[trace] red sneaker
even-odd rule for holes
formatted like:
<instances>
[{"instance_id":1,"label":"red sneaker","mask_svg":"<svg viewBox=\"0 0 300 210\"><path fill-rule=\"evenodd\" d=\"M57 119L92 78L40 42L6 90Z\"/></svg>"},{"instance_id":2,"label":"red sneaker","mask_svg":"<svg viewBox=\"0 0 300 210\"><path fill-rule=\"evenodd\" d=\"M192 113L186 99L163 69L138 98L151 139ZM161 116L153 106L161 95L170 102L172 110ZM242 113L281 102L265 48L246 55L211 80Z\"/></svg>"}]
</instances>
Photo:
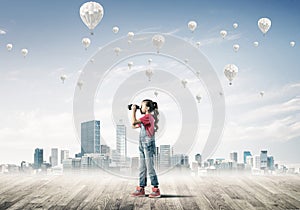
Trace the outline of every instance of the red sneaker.
<instances>
[{"instance_id":1,"label":"red sneaker","mask_svg":"<svg viewBox=\"0 0 300 210\"><path fill-rule=\"evenodd\" d=\"M144 197L145 195L145 191L143 187L136 187L136 192L135 190L132 194L131 192L131 196L138 197Z\"/></svg>"},{"instance_id":2,"label":"red sneaker","mask_svg":"<svg viewBox=\"0 0 300 210\"><path fill-rule=\"evenodd\" d=\"M154 188L153 186L152 191L153 192L149 194L149 198L156 198L161 197L160 191L159 188Z\"/></svg>"}]
</instances>

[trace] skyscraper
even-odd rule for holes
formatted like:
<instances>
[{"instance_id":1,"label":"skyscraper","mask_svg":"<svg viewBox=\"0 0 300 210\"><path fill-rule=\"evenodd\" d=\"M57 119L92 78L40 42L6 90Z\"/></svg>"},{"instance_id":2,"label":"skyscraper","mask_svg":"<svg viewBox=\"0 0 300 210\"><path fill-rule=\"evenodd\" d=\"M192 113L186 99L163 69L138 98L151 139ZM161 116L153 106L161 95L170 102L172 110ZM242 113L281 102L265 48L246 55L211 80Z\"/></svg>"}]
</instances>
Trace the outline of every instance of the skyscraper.
<instances>
[{"instance_id":1,"label":"skyscraper","mask_svg":"<svg viewBox=\"0 0 300 210\"><path fill-rule=\"evenodd\" d=\"M162 169L166 169L170 167L171 161L170 162L171 149L170 145L160 145L160 154L159 163L160 161L159 168Z\"/></svg>"},{"instance_id":2,"label":"skyscraper","mask_svg":"<svg viewBox=\"0 0 300 210\"><path fill-rule=\"evenodd\" d=\"M246 164L246 160L247 156L251 156L251 152L249 151L244 151L244 157L243 155L244 159L244 164Z\"/></svg>"},{"instance_id":3,"label":"skyscraper","mask_svg":"<svg viewBox=\"0 0 300 210\"><path fill-rule=\"evenodd\" d=\"M62 161L69 158L69 151L67 150L61 150L61 164L64 162Z\"/></svg>"},{"instance_id":4,"label":"skyscraper","mask_svg":"<svg viewBox=\"0 0 300 210\"><path fill-rule=\"evenodd\" d=\"M231 153L230 154L230 160L235 161L233 162L237 162L238 161L237 156L237 152L233 152Z\"/></svg>"},{"instance_id":5,"label":"skyscraper","mask_svg":"<svg viewBox=\"0 0 300 210\"><path fill-rule=\"evenodd\" d=\"M123 123L122 120L120 120L117 125L116 132L116 147L117 151L120 156L120 160L121 162L125 162L126 161L127 153L127 148L126 131L126 127Z\"/></svg>"},{"instance_id":6,"label":"skyscraper","mask_svg":"<svg viewBox=\"0 0 300 210\"><path fill-rule=\"evenodd\" d=\"M90 121L89 121L81 123L81 155L83 155L87 153L100 153L100 121L94 120Z\"/></svg>"},{"instance_id":7,"label":"skyscraper","mask_svg":"<svg viewBox=\"0 0 300 210\"><path fill-rule=\"evenodd\" d=\"M51 162L50 163L52 167L59 165L58 164L58 149L56 148L52 148L51 151Z\"/></svg>"},{"instance_id":8,"label":"skyscraper","mask_svg":"<svg viewBox=\"0 0 300 210\"><path fill-rule=\"evenodd\" d=\"M262 169L266 169L267 167L267 150L261 150L260 157L260 165L261 163L260 168Z\"/></svg>"},{"instance_id":9,"label":"skyscraper","mask_svg":"<svg viewBox=\"0 0 300 210\"><path fill-rule=\"evenodd\" d=\"M275 169L274 164L274 160L273 156L269 156L268 158L267 156L267 166L269 170L274 170Z\"/></svg>"},{"instance_id":10,"label":"skyscraper","mask_svg":"<svg viewBox=\"0 0 300 210\"><path fill-rule=\"evenodd\" d=\"M195 161L199 164L197 165L201 167L201 165L202 159L201 154L196 154L195 157Z\"/></svg>"},{"instance_id":11,"label":"skyscraper","mask_svg":"<svg viewBox=\"0 0 300 210\"><path fill-rule=\"evenodd\" d=\"M43 163L43 149L36 148L35 150L34 157L34 168L37 169L41 168L41 164Z\"/></svg>"}]
</instances>

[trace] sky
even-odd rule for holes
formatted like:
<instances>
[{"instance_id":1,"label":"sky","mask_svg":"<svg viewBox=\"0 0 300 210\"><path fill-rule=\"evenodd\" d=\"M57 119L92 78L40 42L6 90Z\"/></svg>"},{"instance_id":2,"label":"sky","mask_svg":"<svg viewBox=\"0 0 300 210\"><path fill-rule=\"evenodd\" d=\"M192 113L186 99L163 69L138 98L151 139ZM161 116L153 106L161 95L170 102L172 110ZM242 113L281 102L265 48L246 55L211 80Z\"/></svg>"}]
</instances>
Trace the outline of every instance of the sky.
<instances>
[{"instance_id":1,"label":"sky","mask_svg":"<svg viewBox=\"0 0 300 210\"><path fill-rule=\"evenodd\" d=\"M249 150L256 156L264 149L268 149L268 155L274 156L275 162L288 163L300 163L298 149L300 145L300 104L299 41L300 37L299 16L300 2L295 0L225 1L143 1L133 0L127 1L113 0L96 1L104 7L104 16L92 35L80 19L79 7L87 1L67 0L62 1L14 0L0 0L0 95L1 99L0 114L0 163L12 163L19 164L22 160L33 162L34 148L44 148L44 159L48 161L51 148L68 149L72 156L80 151L80 146L73 120L73 99L78 78L89 61L102 47L123 37L130 31L136 33L155 32L177 36L192 44L200 41L200 52L205 55L215 70L223 88L226 105L226 121L221 143L211 158L229 158L229 152L238 151L238 160L242 162L242 151ZM95 115L103 124L103 136L108 139L115 139L115 131L111 124L110 116L103 113L103 106L109 106L114 93L113 85L118 86L117 75L110 77L116 82L95 96L95 102L98 106ZM202 128L199 139L190 155L191 160L201 150L210 126L211 110L207 94L203 93L203 99L199 108L200 126ZM180 119L179 110L171 111L162 106L164 117L169 123L163 135L174 135L167 130L177 126L172 118ZM234 63L240 70L230 87L223 72L224 66L229 63ZM270 29L264 37L256 24L261 17L269 17L273 23ZM80 42L85 36L91 39L91 46L86 51ZM192 19L199 25L192 34L188 29L187 24ZM167 64L173 65L170 60L153 63L161 68L169 69ZM220 38L219 30L227 30L228 34L225 39ZM21 53L21 48L27 48L29 52L25 59ZM239 52L233 51L232 44L240 44ZM112 32L114 25L121 29L117 35ZM5 46L9 43L13 43L13 49L8 52ZM59 77L63 74L68 75L63 85ZM133 147L129 150L134 156L137 152ZM296 45L292 48L289 41L295 41ZM260 42L258 47L253 46L254 41ZM235 29L231 26L236 22L239 26ZM260 91L265 91L264 97L259 96ZM139 101L145 94L135 97ZM171 100L166 94L166 103ZM122 67L120 62L115 68ZM123 67L128 62L124 60Z\"/></svg>"}]
</instances>

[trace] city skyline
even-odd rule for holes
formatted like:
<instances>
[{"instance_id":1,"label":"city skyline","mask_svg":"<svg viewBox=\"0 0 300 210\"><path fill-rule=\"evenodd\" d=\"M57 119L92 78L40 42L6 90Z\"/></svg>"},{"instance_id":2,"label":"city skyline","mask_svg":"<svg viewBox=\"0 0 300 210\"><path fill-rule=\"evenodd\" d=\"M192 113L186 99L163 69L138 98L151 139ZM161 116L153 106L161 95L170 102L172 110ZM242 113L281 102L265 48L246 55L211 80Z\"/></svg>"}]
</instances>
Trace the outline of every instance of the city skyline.
<instances>
[{"instance_id":1,"label":"city skyline","mask_svg":"<svg viewBox=\"0 0 300 210\"><path fill-rule=\"evenodd\" d=\"M212 65L223 88L223 96L226 103L226 121L221 141L212 157L227 157L229 153L235 151L242 155L243 150L256 151L269 150L276 160L285 163L300 163L298 151L300 144L300 119L299 108L300 104L299 43L300 28L298 26L300 2L291 0L281 0L273 2L262 0L247 1L243 2L231 0L225 2L220 0L206 1L178 1L175 8L172 1L159 1L143 2L135 0L129 3L120 0L112 1L107 0L99 1L104 9L104 17L91 36L89 30L82 22L79 15L79 8L85 1L81 0L51 1L47 2L4 0L0 3L0 93L1 100L0 143L0 163L12 163L19 164L24 160L32 161L34 153L33 148L43 148L45 157L50 157L52 147L69 150L72 157L81 150L80 136L76 131L73 119L73 99L79 76L95 54L108 44L125 37L131 31L137 35L147 32L154 32L176 36L195 46L197 42L201 43L198 49ZM107 142L115 144L116 135L115 123L112 119L112 101L119 84L127 74L129 60L126 59L115 65L114 74L108 76L95 96L94 111L95 118L90 120L100 119L103 138ZM163 136L157 140L170 144L177 140L177 135L181 127L182 118L180 110L164 91L155 96L152 90L133 98L138 105L145 96L157 100L161 116L161 123L165 121L165 126L159 129ZM199 134L190 154L196 154L202 150L211 127L212 113L210 97L201 85L202 100L199 104L195 98L199 119ZM185 76L187 65L178 64L177 59L167 60L155 54L151 66L181 73L180 76ZM224 66L229 63L234 63L239 67L239 71L231 86L228 81L224 74ZM273 23L267 34L263 35L256 24L261 17L269 17ZM148 66L148 56L134 59L133 71L138 71ZM194 33L189 30L186 24L192 20L199 24ZM81 41L85 36L91 39L91 46L86 51ZM129 124L125 132L134 134L138 139L138 130L132 131ZM137 150L134 145L128 147L127 153L131 154ZM228 34L223 40L220 35L220 30L227 30ZM21 52L22 48L28 48L28 53L25 59ZM156 79L154 72L152 83L145 77L145 81L149 87ZM239 52L233 51L233 44L240 44ZM114 25L121 29L118 34L112 32ZM186 89L193 89L192 82L188 82ZM9 52L6 45L10 43L14 46ZM253 45L254 41L260 42L257 48ZM295 47L290 46L290 41L295 41ZM238 154L238 160L242 163L242 157ZM233 27L233 23L238 23L238 28ZM59 78L66 75L64 82ZM127 111L127 107L120 108Z\"/></svg>"}]
</instances>

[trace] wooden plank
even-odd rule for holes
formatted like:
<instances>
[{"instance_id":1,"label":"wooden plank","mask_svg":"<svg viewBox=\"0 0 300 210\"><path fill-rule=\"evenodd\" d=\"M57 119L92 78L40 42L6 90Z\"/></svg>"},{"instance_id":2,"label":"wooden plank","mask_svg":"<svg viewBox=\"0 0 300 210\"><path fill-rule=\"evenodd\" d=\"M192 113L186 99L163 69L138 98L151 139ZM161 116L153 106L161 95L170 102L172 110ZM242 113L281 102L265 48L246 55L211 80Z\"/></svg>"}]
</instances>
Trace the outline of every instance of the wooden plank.
<instances>
[{"instance_id":1,"label":"wooden plank","mask_svg":"<svg viewBox=\"0 0 300 210\"><path fill-rule=\"evenodd\" d=\"M270 192L265 188L263 186L256 183L255 179L246 177L241 177L240 179L244 181L245 187L259 200L269 209L293 209L297 208L297 207L286 201L285 201L277 196L276 195L276 194Z\"/></svg>"}]
</instances>

